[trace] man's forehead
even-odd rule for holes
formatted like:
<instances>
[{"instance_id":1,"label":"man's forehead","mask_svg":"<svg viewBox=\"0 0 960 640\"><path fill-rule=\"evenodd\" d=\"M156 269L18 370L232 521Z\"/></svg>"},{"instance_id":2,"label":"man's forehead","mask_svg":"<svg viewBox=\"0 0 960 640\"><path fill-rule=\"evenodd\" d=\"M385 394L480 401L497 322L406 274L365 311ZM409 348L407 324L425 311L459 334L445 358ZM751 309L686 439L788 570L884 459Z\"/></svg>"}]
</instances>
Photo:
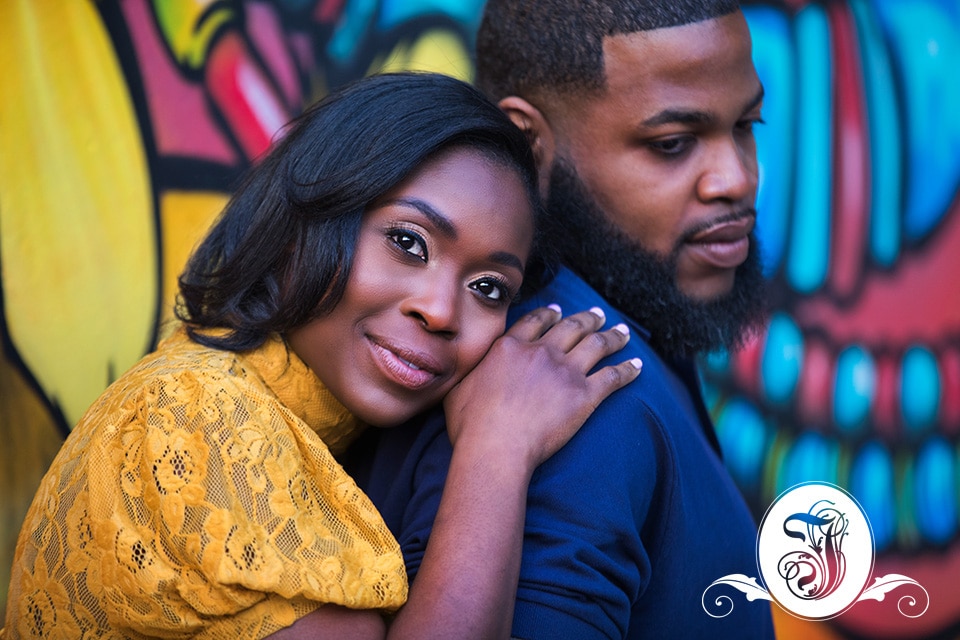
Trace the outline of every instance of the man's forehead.
<instances>
[{"instance_id":1,"label":"man's forehead","mask_svg":"<svg viewBox=\"0 0 960 640\"><path fill-rule=\"evenodd\" d=\"M754 80L748 90L752 97L759 85L753 64L749 29L741 12L681 26L607 36L603 42L606 95L623 93L636 94L662 87L693 87L714 82L741 79Z\"/></svg>"}]
</instances>

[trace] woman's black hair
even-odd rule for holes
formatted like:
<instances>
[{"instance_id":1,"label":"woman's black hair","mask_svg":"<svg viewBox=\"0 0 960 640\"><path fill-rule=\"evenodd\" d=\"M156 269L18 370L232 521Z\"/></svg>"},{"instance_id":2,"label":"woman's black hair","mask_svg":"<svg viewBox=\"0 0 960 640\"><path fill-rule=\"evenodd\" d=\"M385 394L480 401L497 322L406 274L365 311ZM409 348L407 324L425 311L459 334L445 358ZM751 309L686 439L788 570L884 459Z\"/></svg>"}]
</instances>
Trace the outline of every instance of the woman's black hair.
<instances>
[{"instance_id":1,"label":"woman's black hair","mask_svg":"<svg viewBox=\"0 0 960 640\"><path fill-rule=\"evenodd\" d=\"M523 182L536 217L541 216L535 164L526 138L498 108L470 85L445 75L422 73L398 73L373 76L352 83L309 108L290 124L282 140L246 177L205 239L195 250L180 278L176 314L196 342L237 352L260 346L270 333L285 332L333 309L342 297L352 264L364 210L438 152L457 145L474 149L516 171ZM525 288L545 277L546 267L542 257L530 256ZM225 328L227 332L202 332L206 328Z\"/></svg>"}]
</instances>

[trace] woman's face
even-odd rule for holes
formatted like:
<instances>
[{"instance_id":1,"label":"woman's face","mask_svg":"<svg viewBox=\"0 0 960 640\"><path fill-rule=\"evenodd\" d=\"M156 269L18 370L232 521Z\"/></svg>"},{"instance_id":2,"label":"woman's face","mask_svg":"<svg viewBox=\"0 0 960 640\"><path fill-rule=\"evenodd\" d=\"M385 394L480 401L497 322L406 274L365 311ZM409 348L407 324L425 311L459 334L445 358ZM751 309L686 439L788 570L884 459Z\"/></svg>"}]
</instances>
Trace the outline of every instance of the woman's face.
<instances>
[{"instance_id":1,"label":"woman's face","mask_svg":"<svg viewBox=\"0 0 960 640\"><path fill-rule=\"evenodd\" d=\"M332 312L290 332L287 337L292 349L309 365L331 392L359 419L376 426L394 426L440 401L479 361L496 338L504 331L508 305L519 289L533 239L533 213L523 183L515 171L469 148L454 148L438 154L364 213L353 265L343 298Z\"/></svg>"}]
</instances>

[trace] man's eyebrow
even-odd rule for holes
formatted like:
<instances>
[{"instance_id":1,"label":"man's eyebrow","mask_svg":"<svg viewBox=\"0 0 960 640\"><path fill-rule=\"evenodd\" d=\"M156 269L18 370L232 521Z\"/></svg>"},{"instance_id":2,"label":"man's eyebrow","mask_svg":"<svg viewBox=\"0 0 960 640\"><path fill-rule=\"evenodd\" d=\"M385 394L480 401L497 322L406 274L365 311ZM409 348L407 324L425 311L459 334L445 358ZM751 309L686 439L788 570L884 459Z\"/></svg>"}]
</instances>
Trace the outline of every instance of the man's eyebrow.
<instances>
[{"instance_id":1,"label":"man's eyebrow","mask_svg":"<svg viewBox=\"0 0 960 640\"><path fill-rule=\"evenodd\" d=\"M757 92L752 100L748 102L743 111L743 113L747 113L753 110L763 102L765 95L765 87L761 84Z\"/></svg>"},{"instance_id":2,"label":"man's eyebrow","mask_svg":"<svg viewBox=\"0 0 960 640\"><path fill-rule=\"evenodd\" d=\"M402 197L389 200L384 204L397 204L413 208L422 213L437 229L442 234L452 239L456 239L458 235L456 228L449 218L438 211L430 204L422 200L415 198L404 198Z\"/></svg>"},{"instance_id":3,"label":"man's eyebrow","mask_svg":"<svg viewBox=\"0 0 960 640\"><path fill-rule=\"evenodd\" d=\"M667 124L707 124L714 120L714 116L708 112L696 110L672 109L666 109L645 120L641 124L646 127L655 127ZM765 88L761 85L758 91L754 96L745 106L742 113L747 113L755 108L764 100Z\"/></svg>"}]
</instances>

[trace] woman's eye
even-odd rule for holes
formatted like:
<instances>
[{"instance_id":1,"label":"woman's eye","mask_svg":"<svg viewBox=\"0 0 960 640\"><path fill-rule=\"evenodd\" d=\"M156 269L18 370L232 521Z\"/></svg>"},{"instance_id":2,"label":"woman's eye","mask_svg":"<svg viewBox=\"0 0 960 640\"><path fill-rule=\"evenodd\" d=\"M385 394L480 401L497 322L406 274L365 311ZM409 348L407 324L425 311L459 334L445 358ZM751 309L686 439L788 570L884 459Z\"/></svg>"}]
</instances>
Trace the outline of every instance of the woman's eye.
<instances>
[{"instance_id":1,"label":"woman's eye","mask_svg":"<svg viewBox=\"0 0 960 640\"><path fill-rule=\"evenodd\" d=\"M481 279L469 285L477 292L486 299L495 302L509 302L511 296L506 285L498 280L490 278L491 279Z\"/></svg>"},{"instance_id":2,"label":"woman's eye","mask_svg":"<svg viewBox=\"0 0 960 640\"><path fill-rule=\"evenodd\" d=\"M404 230L394 230L387 233L388 236L397 247L406 253L415 256L426 263L427 257L426 244L422 237L415 233Z\"/></svg>"}]
</instances>

